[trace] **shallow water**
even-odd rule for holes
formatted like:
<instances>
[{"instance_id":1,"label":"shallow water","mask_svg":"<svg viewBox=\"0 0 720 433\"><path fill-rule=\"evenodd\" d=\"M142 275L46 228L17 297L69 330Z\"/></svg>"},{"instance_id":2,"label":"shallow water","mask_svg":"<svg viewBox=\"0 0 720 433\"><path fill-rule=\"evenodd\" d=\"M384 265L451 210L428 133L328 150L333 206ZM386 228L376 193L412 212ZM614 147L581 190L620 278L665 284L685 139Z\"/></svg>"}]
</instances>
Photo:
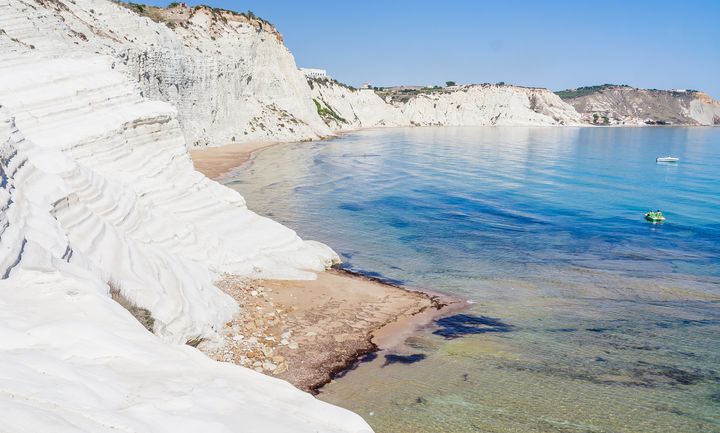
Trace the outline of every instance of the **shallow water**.
<instances>
[{"instance_id":1,"label":"shallow water","mask_svg":"<svg viewBox=\"0 0 720 433\"><path fill-rule=\"evenodd\" d=\"M720 432L720 129L703 128L410 128L366 131L330 141L276 146L263 151L227 184L244 194L251 208L296 229L301 236L326 242L339 252L350 269L376 272L384 278L462 296L474 302L465 315L448 319L413 336L402 351L379 354L324 388L319 398L359 412L380 433L415 432ZM661 208L668 222L655 225L645 222L643 212ZM679 164L656 164L655 157L668 154L680 157Z\"/></svg>"}]
</instances>

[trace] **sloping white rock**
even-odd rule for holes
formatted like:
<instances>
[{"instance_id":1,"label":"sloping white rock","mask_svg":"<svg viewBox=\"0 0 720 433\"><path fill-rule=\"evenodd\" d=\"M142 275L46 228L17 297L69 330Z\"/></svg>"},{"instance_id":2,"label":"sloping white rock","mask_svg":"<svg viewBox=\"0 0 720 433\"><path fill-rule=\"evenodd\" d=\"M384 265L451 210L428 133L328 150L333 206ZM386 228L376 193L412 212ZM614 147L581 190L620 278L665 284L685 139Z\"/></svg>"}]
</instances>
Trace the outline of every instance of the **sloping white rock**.
<instances>
[{"instance_id":1,"label":"sloping white rock","mask_svg":"<svg viewBox=\"0 0 720 433\"><path fill-rule=\"evenodd\" d=\"M169 102L178 109L178 115L188 146L222 145L234 142L303 140L328 135L330 131L317 114L305 77L297 68L293 56L283 44L280 34L270 25L241 15L204 9L176 8L177 14L169 13L168 20L179 20L177 25L157 22L108 0L3 0L0 4L0 26L8 35L40 50L65 50L74 52L101 53L115 58L117 66L126 65L121 70L139 83L144 97Z\"/></svg>"},{"instance_id":2,"label":"sloping white rock","mask_svg":"<svg viewBox=\"0 0 720 433\"><path fill-rule=\"evenodd\" d=\"M323 244L303 241L291 230L249 211L240 195L193 171L175 109L166 103L147 100L125 74L113 69L115 58L71 49L51 28L44 34L34 27L34 13L59 4L53 0L30 2L0 0L0 34L0 390L0 431L5 432L225 432L237 431L296 432L371 432L359 416L321 402L281 381L232 365L213 362L184 341L213 337L239 306L211 283L219 272L283 278L311 278L338 258ZM110 289L119 290L129 301L152 312L156 336L146 331L130 313L109 297Z\"/></svg>"},{"instance_id":3,"label":"sloping white rock","mask_svg":"<svg viewBox=\"0 0 720 433\"><path fill-rule=\"evenodd\" d=\"M360 416L323 402L294 388L290 384L232 364L214 362L190 346L165 344L148 332L125 310L106 295L107 286L89 274L72 272L73 265L59 263L58 270L17 270L11 278L0 281L0 426L2 432L102 433L119 432L147 433L250 432L287 433L372 433Z\"/></svg>"},{"instance_id":4,"label":"sloping white rock","mask_svg":"<svg viewBox=\"0 0 720 433\"><path fill-rule=\"evenodd\" d=\"M50 212L68 240L72 258L95 270L139 306L149 309L157 320L155 332L172 340L182 341L208 335L223 324L235 310L234 303L212 285L213 273L226 272L257 277L286 278L314 278L312 271L323 270L338 258L328 247L302 241L292 230L248 210L241 196L194 171L172 108L164 103L145 100L129 85L125 76L111 70L111 59L96 57L32 58L33 53L27 53L29 61L0 67L0 103L14 115L15 137L11 143L21 155L27 155L28 169L33 168L37 183L25 182L23 193L38 201ZM55 247L54 255L65 254L64 248Z\"/></svg>"},{"instance_id":5,"label":"sloping white rock","mask_svg":"<svg viewBox=\"0 0 720 433\"><path fill-rule=\"evenodd\" d=\"M324 79L308 79L312 92L312 97L315 103L320 105L321 109L333 110L324 116L323 120L335 131L388 126L405 126L409 123L403 118L400 110L384 101L372 89L353 89L330 80Z\"/></svg>"}]
</instances>

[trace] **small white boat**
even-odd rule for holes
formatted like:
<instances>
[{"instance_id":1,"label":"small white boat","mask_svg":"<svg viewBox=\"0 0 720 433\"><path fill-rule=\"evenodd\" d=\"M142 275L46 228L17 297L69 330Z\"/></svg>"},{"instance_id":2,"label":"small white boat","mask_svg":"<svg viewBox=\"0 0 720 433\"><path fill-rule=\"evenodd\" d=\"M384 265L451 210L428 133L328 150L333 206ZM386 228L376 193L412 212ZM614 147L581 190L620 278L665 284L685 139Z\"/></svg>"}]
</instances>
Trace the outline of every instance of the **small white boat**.
<instances>
[{"instance_id":1,"label":"small white boat","mask_svg":"<svg viewBox=\"0 0 720 433\"><path fill-rule=\"evenodd\" d=\"M668 156L664 156L662 157L658 157L656 158L656 162L678 162L680 158Z\"/></svg>"}]
</instances>

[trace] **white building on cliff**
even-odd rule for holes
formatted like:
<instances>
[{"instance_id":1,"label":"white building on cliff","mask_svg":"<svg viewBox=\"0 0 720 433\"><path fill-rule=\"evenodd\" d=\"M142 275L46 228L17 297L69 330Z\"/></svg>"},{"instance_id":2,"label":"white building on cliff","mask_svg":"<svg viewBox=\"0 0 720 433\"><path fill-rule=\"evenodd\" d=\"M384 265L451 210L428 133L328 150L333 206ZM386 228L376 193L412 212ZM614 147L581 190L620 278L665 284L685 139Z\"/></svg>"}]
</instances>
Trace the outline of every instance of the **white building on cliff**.
<instances>
[{"instance_id":1,"label":"white building on cliff","mask_svg":"<svg viewBox=\"0 0 720 433\"><path fill-rule=\"evenodd\" d=\"M313 78L319 78L321 79L326 78L324 79L331 78L327 75L327 71L325 69L303 68L299 68L299 69L306 77Z\"/></svg>"}]
</instances>

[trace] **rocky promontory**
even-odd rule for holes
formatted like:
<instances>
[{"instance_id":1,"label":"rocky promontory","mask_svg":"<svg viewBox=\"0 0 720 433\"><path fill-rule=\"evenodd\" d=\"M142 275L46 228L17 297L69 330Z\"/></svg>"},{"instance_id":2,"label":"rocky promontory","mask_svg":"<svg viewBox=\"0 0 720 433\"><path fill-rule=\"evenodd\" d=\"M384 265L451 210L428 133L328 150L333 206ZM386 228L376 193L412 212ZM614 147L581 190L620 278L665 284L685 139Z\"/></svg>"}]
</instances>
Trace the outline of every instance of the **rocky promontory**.
<instances>
[{"instance_id":1,"label":"rocky promontory","mask_svg":"<svg viewBox=\"0 0 720 433\"><path fill-rule=\"evenodd\" d=\"M689 89L660 90L654 89L641 89L623 85L604 84L604 85L584 87L556 92L566 103L571 105L579 112L586 123L597 125L673 125L706 126L720 124L720 103L704 93Z\"/></svg>"}]
</instances>

